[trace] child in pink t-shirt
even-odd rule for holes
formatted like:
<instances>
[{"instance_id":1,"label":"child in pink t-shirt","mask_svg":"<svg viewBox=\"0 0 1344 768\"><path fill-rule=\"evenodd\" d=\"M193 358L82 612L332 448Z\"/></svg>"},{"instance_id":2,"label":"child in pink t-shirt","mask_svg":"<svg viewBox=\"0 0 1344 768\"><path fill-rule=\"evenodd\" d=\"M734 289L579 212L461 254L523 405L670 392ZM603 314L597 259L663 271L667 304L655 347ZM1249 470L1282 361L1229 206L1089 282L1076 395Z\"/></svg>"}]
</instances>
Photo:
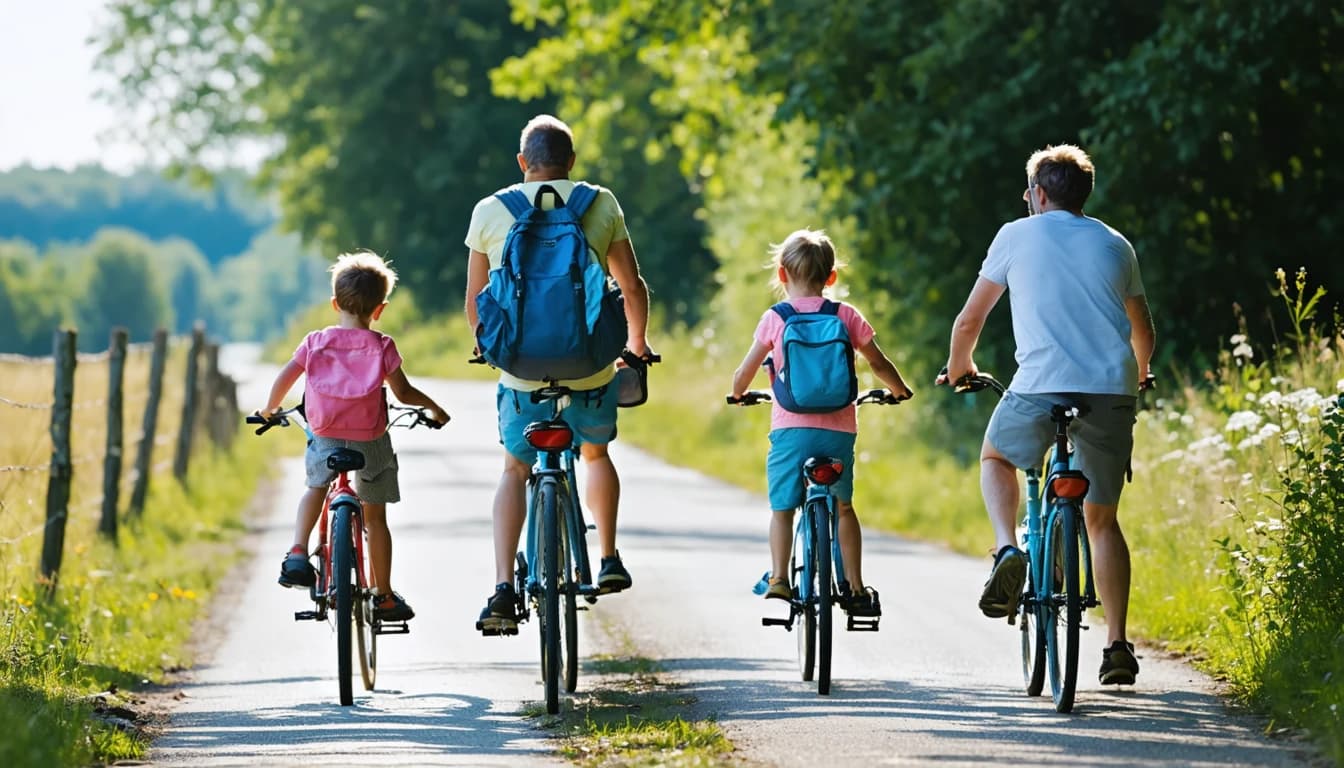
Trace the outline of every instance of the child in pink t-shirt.
<instances>
[{"instance_id":1,"label":"child in pink t-shirt","mask_svg":"<svg viewBox=\"0 0 1344 768\"><path fill-rule=\"evenodd\" d=\"M390 587L391 538L386 519L386 505L400 500L396 460L387 431L387 414L383 388L384 382L400 402L429 409L434 420L444 424L449 417L436 402L408 382L393 338L369 328L387 307L386 298L396 283L396 274L378 255L366 251L341 255L332 267L332 306L339 315L339 324L309 333L275 379L266 407L257 415L270 415L280 410L281 402L300 376L306 373L304 411L312 436L305 455L307 489L300 500L292 546L282 562L279 584L302 589L314 585L315 573L309 561L309 540L335 472L326 467L327 456L338 447L357 449L365 458L365 467L355 474L354 484L363 506L377 617L385 621L404 621L414 617L414 610Z\"/></svg>"},{"instance_id":2,"label":"child in pink t-shirt","mask_svg":"<svg viewBox=\"0 0 1344 768\"><path fill-rule=\"evenodd\" d=\"M839 539L850 595L842 595L848 611L855 616L880 616L880 606L876 590L863 584L861 568L862 534L852 502L854 449L857 430L856 409L853 404L829 413L798 413L785 410L776 399L772 407L767 477L772 515L769 536L773 568L765 598L790 600L792 596L787 578L795 509L803 503L805 491L800 468L808 456L831 455L844 461L844 474L833 487L839 520ZM790 234L782 244L772 247L780 294L799 312L816 312L825 300L823 291L837 280L834 244L823 232L803 229ZM868 361L872 371L898 399L913 396L897 369L877 345L872 328L855 307L841 301L838 314L849 333L851 345ZM741 397L768 356L779 347L785 321L773 310L765 311L755 332L753 343L733 378L732 395Z\"/></svg>"}]
</instances>

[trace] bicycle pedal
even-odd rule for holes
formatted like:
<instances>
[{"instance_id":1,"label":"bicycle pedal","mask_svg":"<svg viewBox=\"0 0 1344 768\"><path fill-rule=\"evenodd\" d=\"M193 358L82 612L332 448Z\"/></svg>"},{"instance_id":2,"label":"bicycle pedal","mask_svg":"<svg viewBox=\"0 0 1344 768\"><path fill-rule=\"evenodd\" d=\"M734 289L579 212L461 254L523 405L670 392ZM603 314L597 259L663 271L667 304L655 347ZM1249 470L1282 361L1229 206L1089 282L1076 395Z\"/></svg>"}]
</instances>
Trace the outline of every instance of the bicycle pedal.
<instances>
[{"instance_id":1,"label":"bicycle pedal","mask_svg":"<svg viewBox=\"0 0 1344 768\"><path fill-rule=\"evenodd\" d=\"M847 631L869 631L874 632L879 631L879 618L866 619L862 618L856 618L852 617L848 617L847 626Z\"/></svg>"},{"instance_id":2,"label":"bicycle pedal","mask_svg":"<svg viewBox=\"0 0 1344 768\"><path fill-rule=\"evenodd\" d=\"M324 620L325 616L321 612L315 611L298 611L294 613L294 620L299 621L314 620L319 621Z\"/></svg>"},{"instance_id":3,"label":"bicycle pedal","mask_svg":"<svg viewBox=\"0 0 1344 768\"><path fill-rule=\"evenodd\" d=\"M394 622L388 623L380 622L374 625L374 634L379 635L392 635L409 634L410 630L407 622Z\"/></svg>"},{"instance_id":4,"label":"bicycle pedal","mask_svg":"<svg viewBox=\"0 0 1344 768\"><path fill-rule=\"evenodd\" d=\"M793 626L793 621L791 619L762 618L762 626L782 626L791 631Z\"/></svg>"}]
</instances>

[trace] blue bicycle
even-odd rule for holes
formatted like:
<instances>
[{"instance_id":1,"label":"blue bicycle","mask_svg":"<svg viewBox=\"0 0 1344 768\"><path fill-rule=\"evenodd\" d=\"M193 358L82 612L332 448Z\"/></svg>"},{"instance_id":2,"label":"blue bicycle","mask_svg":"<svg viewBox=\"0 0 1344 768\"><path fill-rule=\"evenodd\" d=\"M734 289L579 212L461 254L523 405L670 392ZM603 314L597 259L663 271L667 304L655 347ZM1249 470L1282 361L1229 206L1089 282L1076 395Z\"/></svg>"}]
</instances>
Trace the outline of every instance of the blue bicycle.
<instances>
[{"instance_id":1,"label":"blue bicycle","mask_svg":"<svg viewBox=\"0 0 1344 768\"><path fill-rule=\"evenodd\" d=\"M797 636L799 665L803 681L811 682L815 677L820 695L830 694L832 637L832 609L835 604L845 609L851 596L838 539L838 517L831 488L841 477L845 468L842 461L833 457L816 456L806 459L802 469L807 493L798 513L789 575L792 597L788 619L762 618L762 626L782 626L791 632L800 618L802 626ZM856 404L894 405L904 401L884 389L873 389L857 398ZM846 629L850 631L878 631L879 617L856 616L847 612ZM726 396L731 405L754 405L772 401L771 393L751 389L740 397ZM768 572L755 587L756 594L764 594L767 588Z\"/></svg>"},{"instance_id":2,"label":"blue bicycle","mask_svg":"<svg viewBox=\"0 0 1344 768\"><path fill-rule=\"evenodd\" d=\"M1080 631L1088 628L1082 621L1083 611L1100 605L1096 595L1090 546L1083 515L1083 501L1090 484L1085 475L1073 466L1073 454L1067 432L1073 420L1084 413L1077 406L1057 404L1052 407L1051 418L1056 426L1054 441L1042 465L1048 469L1042 485L1042 471L1035 467L1025 470L1027 484L1025 516L1021 527L1023 547L1029 558L1028 577L1016 614L1008 615L1009 624L1020 623L1022 664L1026 694L1032 697L1041 694L1047 671L1056 711L1070 713L1075 700ZM965 375L953 384L956 393L973 393L988 388L1002 396L1006 388L990 374ZM1139 389L1151 389L1154 379L1149 375Z\"/></svg>"},{"instance_id":3,"label":"blue bicycle","mask_svg":"<svg viewBox=\"0 0 1344 768\"><path fill-rule=\"evenodd\" d=\"M593 605L602 591L593 583L586 538L590 526L586 523L578 495L575 472L576 454L573 428L561 417L573 393L569 388L552 381L529 395L534 404L549 402L552 406L550 418L528 424L524 430L524 438L538 453L526 486L527 512L524 530L524 551L517 552L514 579L518 622L526 621L535 609L540 631L541 668L548 714L558 714L560 686L568 693L576 691L578 674L578 627L577 614L579 597ZM644 368L661 360L661 356L651 353L642 359L626 353L622 358L642 376ZM518 634L515 626L486 634ZM470 362L485 362L480 357Z\"/></svg>"}]
</instances>

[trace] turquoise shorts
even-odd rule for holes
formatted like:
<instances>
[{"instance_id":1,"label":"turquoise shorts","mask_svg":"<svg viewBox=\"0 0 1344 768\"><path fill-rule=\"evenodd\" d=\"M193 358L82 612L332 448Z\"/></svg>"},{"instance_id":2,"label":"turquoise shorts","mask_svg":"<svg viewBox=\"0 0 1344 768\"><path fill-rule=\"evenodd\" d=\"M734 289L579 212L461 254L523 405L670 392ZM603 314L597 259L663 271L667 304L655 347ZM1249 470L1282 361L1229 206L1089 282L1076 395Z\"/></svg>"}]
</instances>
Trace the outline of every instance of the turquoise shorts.
<instances>
[{"instance_id":1,"label":"turquoise shorts","mask_svg":"<svg viewBox=\"0 0 1344 768\"><path fill-rule=\"evenodd\" d=\"M840 479L830 487L835 499L848 503L852 501L853 493L855 433L813 428L792 427L773 430L769 435L771 446L767 456L767 480L770 506L773 511L790 511L801 505L805 499L805 485L802 470L805 461L815 455L839 459L845 466Z\"/></svg>"},{"instance_id":2,"label":"turquoise shorts","mask_svg":"<svg viewBox=\"0 0 1344 768\"><path fill-rule=\"evenodd\" d=\"M573 392L570 397L571 403L560 414L574 431L576 445L588 444L605 445L616 437L617 401L615 390L603 385L597 389ZM497 390L498 425L501 443L512 456L529 465L536 463L537 451L523 438L524 430L529 423L551 419L553 402L533 403L529 392L516 390L500 384Z\"/></svg>"}]
</instances>

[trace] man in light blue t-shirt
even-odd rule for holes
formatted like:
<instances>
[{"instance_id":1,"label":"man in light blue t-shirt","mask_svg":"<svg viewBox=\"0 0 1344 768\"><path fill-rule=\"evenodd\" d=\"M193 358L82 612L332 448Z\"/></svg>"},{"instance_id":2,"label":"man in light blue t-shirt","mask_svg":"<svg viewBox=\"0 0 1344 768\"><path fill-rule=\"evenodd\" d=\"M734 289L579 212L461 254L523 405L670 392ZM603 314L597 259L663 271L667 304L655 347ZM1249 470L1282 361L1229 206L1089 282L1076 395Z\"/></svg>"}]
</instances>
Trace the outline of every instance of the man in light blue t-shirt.
<instances>
[{"instance_id":1,"label":"man in light blue t-shirt","mask_svg":"<svg viewBox=\"0 0 1344 768\"><path fill-rule=\"evenodd\" d=\"M994 619L1014 613L1026 579L1026 557L1018 548L1016 529L1020 489L1016 470L1039 466L1056 429L1049 415L1054 403L1080 404L1084 413L1070 427L1076 462L1092 483L1084 500L1085 523L1092 548L1099 597L1106 608L1108 638L1099 675L1102 684L1133 684L1139 667L1125 633L1130 577L1130 554L1117 519L1118 504L1132 445L1135 405L1139 382L1148 376L1155 334L1134 250L1121 234L1081 210L1093 188L1094 170L1089 156L1075 145L1059 145L1034 152L1026 165L1028 216L1003 225L990 246L976 282L953 327L946 374L938 378L940 385L978 372L971 356L987 316L1006 290L1009 295L1018 369L987 427L981 455L981 488L996 538L996 560L979 603L982 612Z\"/></svg>"}]
</instances>

